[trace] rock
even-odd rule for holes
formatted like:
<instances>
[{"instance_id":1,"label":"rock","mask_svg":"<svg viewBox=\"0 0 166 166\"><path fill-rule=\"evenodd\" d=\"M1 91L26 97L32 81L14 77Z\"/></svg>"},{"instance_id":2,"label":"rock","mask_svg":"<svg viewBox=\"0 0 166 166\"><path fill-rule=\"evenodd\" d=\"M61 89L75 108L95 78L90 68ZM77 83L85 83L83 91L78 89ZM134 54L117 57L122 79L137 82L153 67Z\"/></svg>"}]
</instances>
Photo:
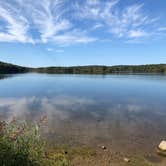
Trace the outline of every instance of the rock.
<instances>
[{"instance_id":1,"label":"rock","mask_svg":"<svg viewBox=\"0 0 166 166\"><path fill-rule=\"evenodd\" d=\"M63 152L66 154L68 154L68 152L66 151Z\"/></svg>"},{"instance_id":2,"label":"rock","mask_svg":"<svg viewBox=\"0 0 166 166\"><path fill-rule=\"evenodd\" d=\"M159 149L157 149L157 153L162 156L165 157L166 157L166 151L163 151Z\"/></svg>"},{"instance_id":3,"label":"rock","mask_svg":"<svg viewBox=\"0 0 166 166\"><path fill-rule=\"evenodd\" d=\"M101 146L102 149L105 150L106 150L106 147L105 146Z\"/></svg>"},{"instance_id":4,"label":"rock","mask_svg":"<svg viewBox=\"0 0 166 166\"><path fill-rule=\"evenodd\" d=\"M162 140L158 147L160 149L158 150L165 151L166 151L166 141L163 140L163 142Z\"/></svg>"},{"instance_id":5,"label":"rock","mask_svg":"<svg viewBox=\"0 0 166 166\"><path fill-rule=\"evenodd\" d=\"M158 154L166 157L166 141L163 140L163 142L162 140L158 146L157 152Z\"/></svg>"},{"instance_id":6,"label":"rock","mask_svg":"<svg viewBox=\"0 0 166 166\"><path fill-rule=\"evenodd\" d=\"M130 159L125 157L122 159L126 162L130 162Z\"/></svg>"}]
</instances>

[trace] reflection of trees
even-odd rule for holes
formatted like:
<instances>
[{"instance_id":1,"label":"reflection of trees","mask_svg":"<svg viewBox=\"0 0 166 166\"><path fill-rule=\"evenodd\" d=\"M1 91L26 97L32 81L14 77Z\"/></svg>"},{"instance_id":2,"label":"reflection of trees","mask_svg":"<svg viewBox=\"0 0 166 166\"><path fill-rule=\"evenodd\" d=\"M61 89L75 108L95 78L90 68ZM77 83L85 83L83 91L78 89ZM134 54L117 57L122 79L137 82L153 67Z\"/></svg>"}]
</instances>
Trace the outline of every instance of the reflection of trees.
<instances>
[{"instance_id":1,"label":"reflection of trees","mask_svg":"<svg viewBox=\"0 0 166 166\"><path fill-rule=\"evenodd\" d=\"M11 75L1 74L0 74L0 80L6 79L14 76Z\"/></svg>"}]
</instances>

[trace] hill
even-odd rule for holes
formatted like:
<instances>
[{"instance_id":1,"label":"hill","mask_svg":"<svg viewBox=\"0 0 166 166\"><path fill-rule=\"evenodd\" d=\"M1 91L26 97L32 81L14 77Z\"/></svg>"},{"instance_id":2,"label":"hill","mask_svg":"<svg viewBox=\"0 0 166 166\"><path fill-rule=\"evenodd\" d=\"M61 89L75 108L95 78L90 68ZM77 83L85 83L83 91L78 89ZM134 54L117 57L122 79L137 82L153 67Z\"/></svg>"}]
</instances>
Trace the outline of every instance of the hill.
<instances>
[{"instance_id":1,"label":"hill","mask_svg":"<svg viewBox=\"0 0 166 166\"><path fill-rule=\"evenodd\" d=\"M152 65L128 65L110 66L82 66L64 67L54 67L40 68L36 69L37 72L48 73L66 74L103 74L120 73L165 73L166 75L166 65L164 64L154 64Z\"/></svg>"},{"instance_id":2,"label":"hill","mask_svg":"<svg viewBox=\"0 0 166 166\"><path fill-rule=\"evenodd\" d=\"M25 67L20 67L22 66L15 65L8 63L0 62L0 74L9 74L20 73L24 73L30 71L30 69Z\"/></svg>"},{"instance_id":3,"label":"hill","mask_svg":"<svg viewBox=\"0 0 166 166\"><path fill-rule=\"evenodd\" d=\"M60 74L103 74L122 73L159 73L166 74L166 64L160 64L142 65L127 65L109 66L93 66L95 65L89 66L81 66L63 67L49 67L33 68L29 68L11 64L2 62L0 62L0 74L11 74L16 73L35 72L41 73Z\"/></svg>"}]
</instances>

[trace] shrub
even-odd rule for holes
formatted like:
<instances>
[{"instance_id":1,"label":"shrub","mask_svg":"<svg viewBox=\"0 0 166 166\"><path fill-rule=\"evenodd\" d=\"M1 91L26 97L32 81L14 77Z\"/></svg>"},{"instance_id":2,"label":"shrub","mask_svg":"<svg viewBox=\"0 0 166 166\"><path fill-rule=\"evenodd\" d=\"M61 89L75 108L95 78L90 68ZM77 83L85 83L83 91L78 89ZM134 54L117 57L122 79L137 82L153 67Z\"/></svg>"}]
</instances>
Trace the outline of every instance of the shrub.
<instances>
[{"instance_id":1,"label":"shrub","mask_svg":"<svg viewBox=\"0 0 166 166\"><path fill-rule=\"evenodd\" d=\"M10 123L0 122L0 165L5 166L57 166L67 166L69 165L69 161L67 159L64 154L57 154L49 155L49 153L46 153L46 146L40 135L40 129L37 124L28 124L25 122L17 122L15 121Z\"/></svg>"}]
</instances>

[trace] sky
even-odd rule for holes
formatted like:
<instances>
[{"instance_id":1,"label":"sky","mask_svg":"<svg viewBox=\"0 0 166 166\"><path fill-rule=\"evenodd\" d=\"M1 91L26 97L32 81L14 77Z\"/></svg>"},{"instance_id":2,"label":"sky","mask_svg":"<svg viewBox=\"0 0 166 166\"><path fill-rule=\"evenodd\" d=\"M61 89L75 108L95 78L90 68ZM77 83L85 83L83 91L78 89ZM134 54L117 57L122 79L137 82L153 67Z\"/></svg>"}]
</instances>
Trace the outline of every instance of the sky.
<instances>
[{"instance_id":1,"label":"sky","mask_svg":"<svg viewBox=\"0 0 166 166\"><path fill-rule=\"evenodd\" d=\"M0 61L12 63L24 66L30 66L34 67L45 66L64 66L87 65L114 65L166 63L166 0L0 0Z\"/></svg>"}]
</instances>

